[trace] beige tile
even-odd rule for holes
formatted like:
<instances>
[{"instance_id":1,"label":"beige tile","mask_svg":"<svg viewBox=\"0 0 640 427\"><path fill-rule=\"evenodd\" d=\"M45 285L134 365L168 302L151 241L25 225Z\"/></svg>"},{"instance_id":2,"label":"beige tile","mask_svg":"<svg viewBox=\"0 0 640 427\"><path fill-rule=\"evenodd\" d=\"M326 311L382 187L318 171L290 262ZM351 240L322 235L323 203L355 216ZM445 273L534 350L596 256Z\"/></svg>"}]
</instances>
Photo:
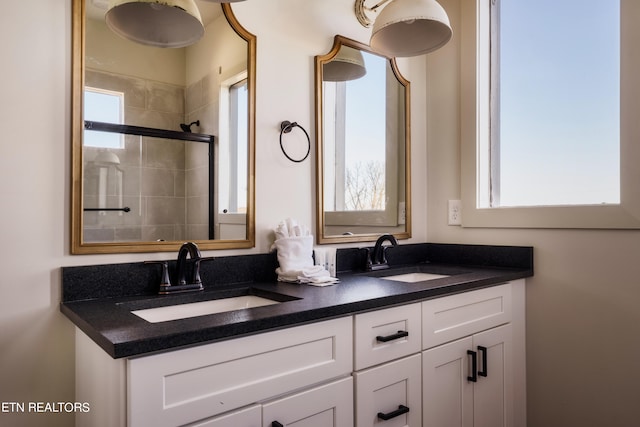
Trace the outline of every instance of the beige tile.
<instances>
[{"instance_id":1,"label":"beige tile","mask_svg":"<svg viewBox=\"0 0 640 427\"><path fill-rule=\"evenodd\" d=\"M115 238L117 241L128 242L136 242L142 240L142 231L141 227L119 227L115 229Z\"/></svg>"},{"instance_id":2,"label":"beige tile","mask_svg":"<svg viewBox=\"0 0 640 427\"><path fill-rule=\"evenodd\" d=\"M183 115L178 113L172 113L148 110L137 108L128 108L125 109L125 123L129 125L148 127L152 128L168 130L180 131L180 125L183 121Z\"/></svg>"},{"instance_id":3,"label":"beige tile","mask_svg":"<svg viewBox=\"0 0 640 427\"><path fill-rule=\"evenodd\" d=\"M213 103L218 103L220 91L220 83L217 73L210 73L201 80L202 88L202 105Z\"/></svg>"},{"instance_id":4,"label":"beige tile","mask_svg":"<svg viewBox=\"0 0 640 427\"><path fill-rule=\"evenodd\" d=\"M146 109L154 111L169 113L175 113L184 116L185 110L185 99L184 90L182 87L156 82L147 82L146 89L146 94L147 100Z\"/></svg>"},{"instance_id":5,"label":"beige tile","mask_svg":"<svg viewBox=\"0 0 640 427\"><path fill-rule=\"evenodd\" d=\"M143 163L145 167L176 169L184 169L185 161L185 142L177 140L164 139L160 138L151 138L145 137L143 141L144 158Z\"/></svg>"},{"instance_id":6,"label":"beige tile","mask_svg":"<svg viewBox=\"0 0 640 427\"><path fill-rule=\"evenodd\" d=\"M166 169L144 168L142 176L142 195L149 197L162 197L164 196L175 197L175 188L176 174L180 174L184 172L170 169Z\"/></svg>"},{"instance_id":7,"label":"beige tile","mask_svg":"<svg viewBox=\"0 0 640 427\"><path fill-rule=\"evenodd\" d=\"M189 225L208 224L209 218L209 198L205 196L203 197L191 197L187 199L187 219L186 223Z\"/></svg>"},{"instance_id":8,"label":"beige tile","mask_svg":"<svg viewBox=\"0 0 640 427\"><path fill-rule=\"evenodd\" d=\"M209 172L208 167L199 167L201 168L186 170L186 197L195 197L209 194Z\"/></svg>"},{"instance_id":9,"label":"beige tile","mask_svg":"<svg viewBox=\"0 0 640 427\"><path fill-rule=\"evenodd\" d=\"M185 116L189 115L193 112L198 110L203 104L203 91L202 82L201 80L195 83L194 83L186 88L185 103L185 111L184 109Z\"/></svg>"},{"instance_id":10,"label":"beige tile","mask_svg":"<svg viewBox=\"0 0 640 427\"><path fill-rule=\"evenodd\" d=\"M84 242L88 243L99 242L113 242L115 239L115 233L113 229L109 228L85 228L83 231L83 238Z\"/></svg>"},{"instance_id":11,"label":"beige tile","mask_svg":"<svg viewBox=\"0 0 640 427\"><path fill-rule=\"evenodd\" d=\"M209 238L208 229L208 225L202 224L197 225L187 225L186 230L187 228L186 234L184 238L186 240L208 240Z\"/></svg>"},{"instance_id":12,"label":"beige tile","mask_svg":"<svg viewBox=\"0 0 640 427\"><path fill-rule=\"evenodd\" d=\"M150 226L145 226L141 227L141 233L143 241L173 241L177 239L174 236L174 225L164 225L162 226L152 225Z\"/></svg>"},{"instance_id":13,"label":"beige tile","mask_svg":"<svg viewBox=\"0 0 640 427\"><path fill-rule=\"evenodd\" d=\"M146 202L147 206L147 213L143 223L146 225L158 225L181 224L185 222L185 203L184 198L162 197L149 197Z\"/></svg>"},{"instance_id":14,"label":"beige tile","mask_svg":"<svg viewBox=\"0 0 640 427\"><path fill-rule=\"evenodd\" d=\"M192 169L200 167L207 167L208 172L209 158L209 144L205 143L195 142L185 142L185 169Z\"/></svg>"}]
</instances>

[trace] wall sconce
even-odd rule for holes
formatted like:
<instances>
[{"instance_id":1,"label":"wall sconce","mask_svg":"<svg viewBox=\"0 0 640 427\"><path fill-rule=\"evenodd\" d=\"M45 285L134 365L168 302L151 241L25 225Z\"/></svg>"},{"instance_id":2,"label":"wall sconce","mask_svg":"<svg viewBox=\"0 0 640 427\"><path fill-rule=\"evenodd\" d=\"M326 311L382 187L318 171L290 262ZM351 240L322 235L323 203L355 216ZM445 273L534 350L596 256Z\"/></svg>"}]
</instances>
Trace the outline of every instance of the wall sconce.
<instances>
[{"instance_id":1,"label":"wall sconce","mask_svg":"<svg viewBox=\"0 0 640 427\"><path fill-rule=\"evenodd\" d=\"M330 81L334 82L355 80L361 78L366 74L366 70L363 56L360 51L343 45L337 53L335 57L323 65L323 81Z\"/></svg>"},{"instance_id":2,"label":"wall sconce","mask_svg":"<svg viewBox=\"0 0 640 427\"><path fill-rule=\"evenodd\" d=\"M181 48L197 42L204 35L204 27L200 13L194 0L111 0L105 16L106 23L112 31L129 40L149 46L169 48Z\"/></svg>"},{"instance_id":3,"label":"wall sconce","mask_svg":"<svg viewBox=\"0 0 640 427\"><path fill-rule=\"evenodd\" d=\"M355 13L358 20L364 27L370 27L373 21L373 26L370 45L373 50L391 57L406 57L415 56L431 52L441 47L449 41L452 35L452 31L446 11L436 0L383 0L370 7L365 5L366 0L355 0ZM386 5L376 17L379 8Z\"/></svg>"}]
</instances>

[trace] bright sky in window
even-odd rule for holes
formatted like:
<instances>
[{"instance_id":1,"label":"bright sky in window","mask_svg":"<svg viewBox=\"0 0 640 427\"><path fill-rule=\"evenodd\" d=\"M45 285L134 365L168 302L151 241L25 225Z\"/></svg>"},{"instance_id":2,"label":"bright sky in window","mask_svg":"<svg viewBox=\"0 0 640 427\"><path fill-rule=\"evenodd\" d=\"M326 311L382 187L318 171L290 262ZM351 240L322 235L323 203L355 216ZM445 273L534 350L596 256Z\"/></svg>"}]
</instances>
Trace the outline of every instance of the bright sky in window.
<instances>
[{"instance_id":1,"label":"bright sky in window","mask_svg":"<svg viewBox=\"0 0 640 427\"><path fill-rule=\"evenodd\" d=\"M620 8L618 0L500 0L500 24L500 206L595 204L620 202L619 166Z\"/></svg>"},{"instance_id":2,"label":"bright sky in window","mask_svg":"<svg viewBox=\"0 0 640 427\"><path fill-rule=\"evenodd\" d=\"M84 120L118 124L123 124L122 112L124 99L124 94L96 89L86 88L84 92ZM92 131L85 131L84 144L86 146L104 148L124 148L123 143L123 139L122 134Z\"/></svg>"}]
</instances>

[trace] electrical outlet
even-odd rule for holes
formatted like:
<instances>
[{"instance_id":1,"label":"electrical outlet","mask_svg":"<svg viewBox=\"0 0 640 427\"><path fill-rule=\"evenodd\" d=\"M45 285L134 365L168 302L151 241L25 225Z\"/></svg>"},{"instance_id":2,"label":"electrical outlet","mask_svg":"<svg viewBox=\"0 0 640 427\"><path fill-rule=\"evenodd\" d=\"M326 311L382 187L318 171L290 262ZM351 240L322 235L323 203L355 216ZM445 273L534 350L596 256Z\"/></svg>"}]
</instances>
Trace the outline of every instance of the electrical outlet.
<instances>
[{"instance_id":1,"label":"electrical outlet","mask_svg":"<svg viewBox=\"0 0 640 427\"><path fill-rule=\"evenodd\" d=\"M448 225L462 225L461 206L461 200L448 200Z\"/></svg>"},{"instance_id":2,"label":"electrical outlet","mask_svg":"<svg viewBox=\"0 0 640 427\"><path fill-rule=\"evenodd\" d=\"M405 224L406 222L406 207L405 202L400 202L398 205L398 224Z\"/></svg>"}]
</instances>

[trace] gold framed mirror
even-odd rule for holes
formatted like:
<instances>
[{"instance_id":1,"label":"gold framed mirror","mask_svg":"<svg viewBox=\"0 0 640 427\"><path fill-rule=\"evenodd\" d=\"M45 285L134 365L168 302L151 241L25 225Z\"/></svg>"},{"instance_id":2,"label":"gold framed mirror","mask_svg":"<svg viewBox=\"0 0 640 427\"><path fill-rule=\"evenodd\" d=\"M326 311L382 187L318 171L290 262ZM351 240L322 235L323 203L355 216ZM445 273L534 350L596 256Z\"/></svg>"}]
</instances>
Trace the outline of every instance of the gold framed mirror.
<instances>
[{"instance_id":1,"label":"gold framed mirror","mask_svg":"<svg viewBox=\"0 0 640 427\"><path fill-rule=\"evenodd\" d=\"M76 254L176 251L184 241L195 241L202 250L255 247L255 125L256 37L241 26L229 5L196 0L205 26L204 36L196 43L184 48L163 48L146 46L126 40L109 30L104 21L104 0L73 0L72 101L72 126L71 253Z\"/></svg>"},{"instance_id":2,"label":"gold framed mirror","mask_svg":"<svg viewBox=\"0 0 640 427\"><path fill-rule=\"evenodd\" d=\"M321 244L376 240L381 234L390 233L400 239L411 238L410 157L410 83L400 74L395 59L375 54L368 45L337 35L330 52L315 57L316 150L317 242Z\"/></svg>"}]
</instances>

